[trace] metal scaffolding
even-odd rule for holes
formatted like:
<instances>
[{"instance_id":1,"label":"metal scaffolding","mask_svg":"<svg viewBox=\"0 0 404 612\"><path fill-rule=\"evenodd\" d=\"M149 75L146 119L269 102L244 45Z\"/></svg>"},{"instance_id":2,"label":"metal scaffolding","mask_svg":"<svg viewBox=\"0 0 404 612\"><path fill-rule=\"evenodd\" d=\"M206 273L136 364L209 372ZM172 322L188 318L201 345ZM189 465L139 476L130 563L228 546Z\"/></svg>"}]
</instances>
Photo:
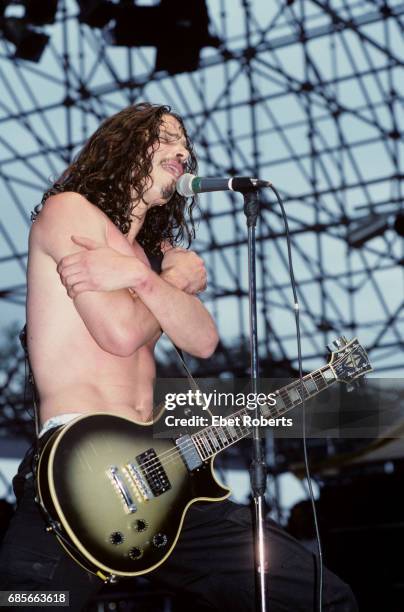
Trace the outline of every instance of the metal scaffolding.
<instances>
[{"instance_id":1,"label":"metal scaffolding","mask_svg":"<svg viewBox=\"0 0 404 612\"><path fill-rule=\"evenodd\" d=\"M170 104L184 118L199 154L201 176L249 175L272 180L284 198L290 224L295 268L300 297L304 368L310 371L325 361L325 345L340 333L357 336L368 349L376 372L397 375L403 372L403 224L402 197L404 169L403 134L399 125L403 107L403 34L404 3L397 0L273 0L224 0L207 2L213 34L221 40L219 47L202 49L198 70L173 75L154 68L155 49L148 47L121 48L109 44L103 31L78 22L78 4L73 0L59 0L55 23L45 28L51 39L39 63L13 58L14 45L4 38L0 44L0 189L1 202L0 281L1 312L11 307L23 317L30 211L102 119L139 100ZM217 193L200 197L200 221L195 248L206 261L210 284L205 299L218 324L222 340L215 360L199 371L242 371L248 336L248 305L246 233L241 196ZM296 369L296 340L283 222L270 191L264 194L258 233L258 299L260 351L262 359ZM354 228L369 228L368 232L356 239ZM374 231L371 223L385 221L381 230Z\"/></svg>"}]
</instances>

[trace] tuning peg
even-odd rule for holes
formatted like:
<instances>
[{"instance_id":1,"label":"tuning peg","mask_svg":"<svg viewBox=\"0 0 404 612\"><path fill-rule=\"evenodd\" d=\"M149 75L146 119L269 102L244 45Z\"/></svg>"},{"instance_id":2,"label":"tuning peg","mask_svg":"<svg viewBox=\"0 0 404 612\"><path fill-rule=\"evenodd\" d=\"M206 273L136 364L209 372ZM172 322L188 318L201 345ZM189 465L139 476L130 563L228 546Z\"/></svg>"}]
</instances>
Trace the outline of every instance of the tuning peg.
<instances>
[{"instance_id":1,"label":"tuning peg","mask_svg":"<svg viewBox=\"0 0 404 612\"><path fill-rule=\"evenodd\" d=\"M335 349L339 350L342 346L341 340L342 339L338 338L326 345L327 350L331 353L335 351Z\"/></svg>"},{"instance_id":2,"label":"tuning peg","mask_svg":"<svg viewBox=\"0 0 404 612\"><path fill-rule=\"evenodd\" d=\"M349 343L348 339L344 336L340 336L331 343L327 345L326 349L327 348L329 352L333 352L335 349L339 350L349 344Z\"/></svg>"}]
</instances>

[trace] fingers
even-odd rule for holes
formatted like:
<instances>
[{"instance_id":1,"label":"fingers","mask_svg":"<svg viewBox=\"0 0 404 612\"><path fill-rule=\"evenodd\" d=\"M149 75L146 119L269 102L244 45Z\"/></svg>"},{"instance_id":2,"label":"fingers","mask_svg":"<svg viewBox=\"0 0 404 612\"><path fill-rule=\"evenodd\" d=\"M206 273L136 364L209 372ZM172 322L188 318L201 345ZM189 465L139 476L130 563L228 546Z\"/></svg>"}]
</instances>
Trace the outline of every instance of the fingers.
<instances>
[{"instance_id":1,"label":"fingers","mask_svg":"<svg viewBox=\"0 0 404 612\"><path fill-rule=\"evenodd\" d=\"M166 240L162 242L160 246L162 253L165 254L168 250L172 250L174 248L170 243L168 240Z\"/></svg>"},{"instance_id":2,"label":"fingers","mask_svg":"<svg viewBox=\"0 0 404 612\"><path fill-rule=\"evenodd\" d=\"M72 235L71 240L76 244L90 250L102 247L105 244L102 244L94 240L87 237Z\"/></svg>"},{"instance_id":3,"label":"fingers","mask_svg":"<svg viewBox=\"0 0 404 612\"><path fill-rule=\"evenodd\" d=\"M70 272L65 274L65 273L60 274L60 277L63 285L66 286L70 285L75 281L84 280L84 275L78 271L79 272Z\"/></svg>"},{"instance_id":4,"label":"fingers","mask_svg":"<svg viewBox=\"0 0 404 612\"><path fill-rule=\"evenodd\" d=\"M80 263L73 263L69 265L62 261L57 265L57 271L61 279L63 284L65 285L68 278L83 271L83 267L78 264Z\"/></svg>"},{"instance_id":5,"label":"fingers","mask_svg":"<svg viewBox=\"0 0 404 612\"><path fill-rule=\"evenodd\" d=\"M208 283L206 271L204 275L204 276L201 280L200 286L196 292L198 294L204 292L207 288Z\"/></svg>"},{"instance_id":6,"label":"fingers","mask_svg":"<svg viewBox=\"0 0 404 612\"><path fill-rule=\"evenodd\" d=\"M193 251L188 251L188 250L182 247L171 245L167 240L162 242L160 247L163 254L164 255L168 253L190 253Z\"/></svg>"},{"instance_id":7,"label":"fingers","mask_svg":"<svg viewBox=\"0 0 404 612\"><path fill-rule=\"evenodd\" d=\"M72 265L78 264L83 261L83 252L84 254L83 250L82 252L66 256L62 258L59 262L57 266L57 270L59 274L60 273L62 269L63 270Z\"/></svg>"},{"instance_id":8,"label":"fingers","mask_svg":"<svg viewBox=\"0 0 404 612\"><path fill-rule=\"evenodd\" d=\"M81 251L64 257L58 262L57 268L58 274L63 269L68 266L81 262L86 258L85 251ZM72 235L71 240L76 244L83 247L87 250L93 250L98 248L102 248L104 245L93 240L89 238Z\"/></svg>"},{"instance_id":9,"label":"fingers","mask_svg":"<svg viewBox=\"0 0 404 612\"><path fill-rule=\"evenodd\" d=\"M83 272L79 270L75 272L73 267L69 267L68 271L63 272L60 274L60 278L63 285L66 289L68 296L73 299L78 295L84 291L88 291L95 290L94 283L88 280Z\"/></svg>"},{"instance_id":10,"label":"fingers","mask_svg":"<svg viewBox=\"0 0 404 612\"><path fill-rule=\"evenodd\" d=\"M72 285L67 287L67 292L68 296L72 299L76 298L78 295L86 291L90 291L91 289L87 283L83 281L79 282L77 282Z\"/></svg>"}]
</instances>

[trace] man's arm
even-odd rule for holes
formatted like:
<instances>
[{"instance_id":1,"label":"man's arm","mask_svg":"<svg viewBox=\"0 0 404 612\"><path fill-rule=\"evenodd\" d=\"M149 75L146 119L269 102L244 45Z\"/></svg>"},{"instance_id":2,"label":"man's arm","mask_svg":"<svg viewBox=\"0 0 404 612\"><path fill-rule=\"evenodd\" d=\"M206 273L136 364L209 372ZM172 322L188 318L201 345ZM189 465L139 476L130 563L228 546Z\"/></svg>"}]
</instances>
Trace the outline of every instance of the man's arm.
<instances>
[{"instance_id":1,"label":"man's arm","mask_svg":"<svg viewBox=\"0 0 404 612\"><path fill-rule=\"evenodd\" d=\"M77 291L71 296L79 313L91 335L104 350L120 356L128 356L157 335L161 327L179 347L197 356L206 357L212 353L217 343L217 332L210 316L198 299L183 293L162 280L134 255L125 256L109 248L107 242L106 220L100 211L76 193L64 193L49 200L35 223L43 241L43 248L58 264L58 268L75 253L79 254L82 262L86 268L86 253L71 240L71 236L85 234L98 244L97 262L102 281L97 289ZM127 288L150 284L149 277L156 277L162 284L161 299L170 301L170 307L165 310L155 306L153 301L154 312L140 299L133 299ZM192 329L195 324L199 330L195 335ZM89 250L87 260L93 253Z\"/></svg>"}]
</instances>

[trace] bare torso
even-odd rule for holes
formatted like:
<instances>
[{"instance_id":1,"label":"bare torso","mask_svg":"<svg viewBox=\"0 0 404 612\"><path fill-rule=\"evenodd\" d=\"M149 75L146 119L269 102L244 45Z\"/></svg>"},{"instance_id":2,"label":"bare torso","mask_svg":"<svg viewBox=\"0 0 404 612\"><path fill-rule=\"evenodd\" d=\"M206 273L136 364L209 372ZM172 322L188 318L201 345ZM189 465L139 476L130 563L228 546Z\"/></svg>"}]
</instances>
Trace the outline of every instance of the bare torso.
<instances>
[{"instance_id":1,"label":"bare torso","mask_svg":"<svg viewBox=\"0 0 404 612\"><path fill-rule=\"evenodd\" d=\"M37 235L36 222L31 229L29 253L27 315L28 346L31 364L40 398L40 419L42 424L48 419L60 414L77 413L109 412L139 421L149 421L152 408L152 391L155 368L153 352L158 336L128 357L120 357L104 351L93 339L76 309L73 300L69 298L57 272L55 259L44 252ZM138 244L132 245L111 222L107 220L108 243L113 248L127 254L133 254L147 262L143 251Z\"/></svg>"}]
</instances>

